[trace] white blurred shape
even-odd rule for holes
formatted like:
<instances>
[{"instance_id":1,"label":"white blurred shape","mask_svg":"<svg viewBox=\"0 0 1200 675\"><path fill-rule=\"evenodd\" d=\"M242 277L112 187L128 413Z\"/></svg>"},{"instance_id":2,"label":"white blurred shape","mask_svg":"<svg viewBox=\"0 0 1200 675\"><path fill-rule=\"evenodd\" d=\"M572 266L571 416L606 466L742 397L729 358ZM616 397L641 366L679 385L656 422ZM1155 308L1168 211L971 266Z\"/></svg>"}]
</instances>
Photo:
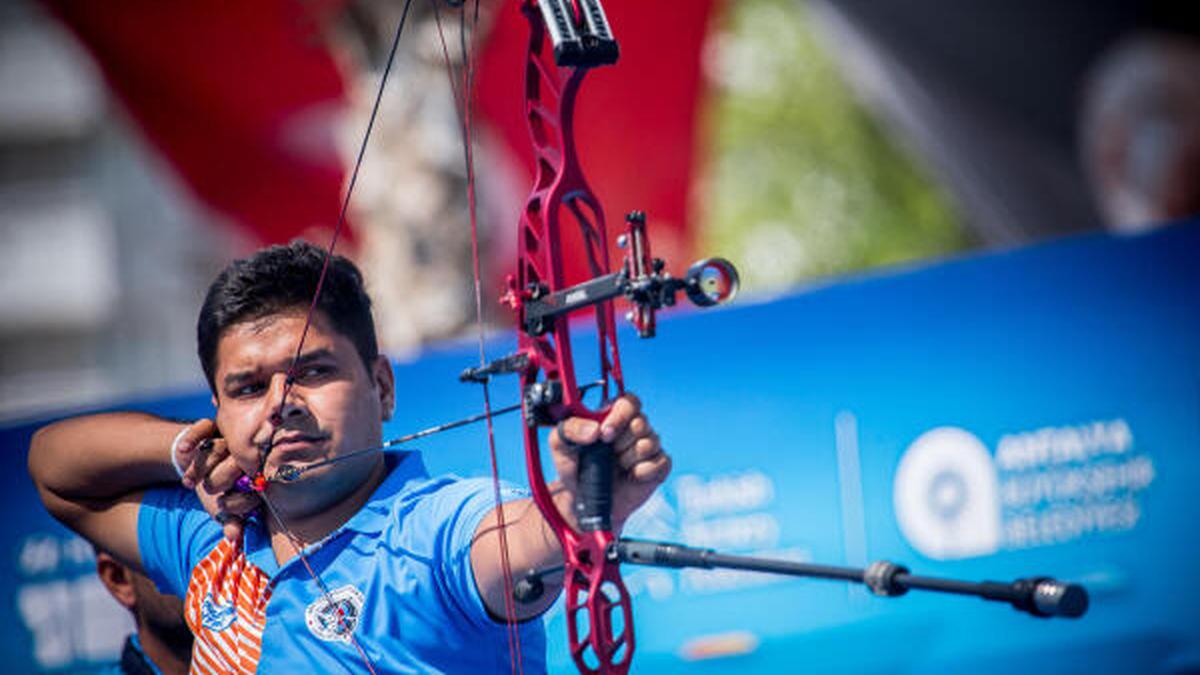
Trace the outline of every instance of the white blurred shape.
<instances>
[{"instance_id":1,"label":"white blurred shape","mask_svg":"<svg viewBox=\"0 0 1200 675\"><path fill-rule=\"evenodd\" d=\"M991 554L998 549L1001 533L998 482L992 458L984 444L971 433L957 427L940 427L924 433L911 444L901 459L894 478L894 503L897 521L906 538L915 549L932 559L957 559Z\"/></svg>"},{"instance_id":2,"label":"white blurred shape","mask_svg":"<svg viewBox=\"0 0 1200 675\"><path fill-rule=\"evenodd\" d=\"M32 136L57 137L77 136L85 132L101 118L105 103L101 82L82 50L53 23L44 21L34 24L14 20L8 23L0 22L0 137L25 138Z\"/></svg>"},{"instance_id":3,"label":"white blurred shape","mask_svg":"<svg viewBox=\"0 0 1200 675\"><path fill-rule=\"evenodd\" d=\"M134 628L131 615L111 597L94 574L71 580L58 580L21 586L17 591L16 606L22 621L33 637L31 647L35 661L43 668L52 669L106 661L115 661L119 655L124 639Z\"/></svg>"},{"instance_id":4,"label":"white blurred shape","mask_svg":"<svg viewBox=\"0 0 1200 675\"><path fill-rule=\"evenodd\" d=\"M116 245L112 225L101 206L82 196L65 196L58 199L0 206L0 321L6 333L50 329L75 329L100 327L112 318L119 296L119 282L116 267Z\"/></svg>"}]
</instances>

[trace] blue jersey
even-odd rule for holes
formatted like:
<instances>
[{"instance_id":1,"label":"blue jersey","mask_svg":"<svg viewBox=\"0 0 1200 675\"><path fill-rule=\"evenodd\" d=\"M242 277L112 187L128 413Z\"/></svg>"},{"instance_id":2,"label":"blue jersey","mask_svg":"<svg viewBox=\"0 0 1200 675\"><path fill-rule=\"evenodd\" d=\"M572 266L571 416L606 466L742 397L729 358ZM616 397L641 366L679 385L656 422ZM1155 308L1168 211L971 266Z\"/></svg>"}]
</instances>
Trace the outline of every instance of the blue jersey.
<instances>
[{"instance_id":1,"label":"blue jersey","mask_svg":"<svg viewBox=\"0 0 1200 675\"><path fill-rule=\"evenodd\" d=\"M185 617L195 636L192 672L338 672L366 670L353 642L359 643L377 672L463 673L505 672L511 669L506 627L489 616L476 586L470 560L470 546L479 523L494 507L491 481L446 477L430 478L417 453L388 454L389 474L355 516L304 553L330 592L324 594L297 556L281 567L276 562L265 528L256 518L248 519L242 543L229 542L192 492L175 488L153 489L144 495L138 518L139 547L145 572L165 592L185 597ZM520 625L523 664L529 673L544 672L545 636L541 620ZM505 499L517 496L507 489Z\"/></svg>"}]
</instances>

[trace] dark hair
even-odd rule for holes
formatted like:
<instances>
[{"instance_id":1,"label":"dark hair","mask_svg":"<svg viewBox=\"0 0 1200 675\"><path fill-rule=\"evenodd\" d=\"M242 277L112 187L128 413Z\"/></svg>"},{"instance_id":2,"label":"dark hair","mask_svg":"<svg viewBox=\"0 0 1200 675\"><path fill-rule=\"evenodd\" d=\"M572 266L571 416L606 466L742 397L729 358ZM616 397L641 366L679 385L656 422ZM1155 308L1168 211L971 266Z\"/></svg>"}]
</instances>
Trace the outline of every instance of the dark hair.
<instances>
[{"instance_id":1,"label":"dark hair","mask_svg":"<svg viewBox=\"0 0 1200 675\"><path fill-rule=\"evenodd\" d=\"M198 356L210 387L216 393L215 381L217 345L224 331L230 326L294 309L307 311L312 302L326 257L326 250L301 240L295 240L287 245L275 245L262 249L249 258L236 260L226 267L210 285L199 315L197 327ZM378 349L370 299L364 288L362 275L354 264L344 257L334 255L315 306L329 319L335 331L351 340L369 373L378 355Z\"/></svg>"}]
</instances>

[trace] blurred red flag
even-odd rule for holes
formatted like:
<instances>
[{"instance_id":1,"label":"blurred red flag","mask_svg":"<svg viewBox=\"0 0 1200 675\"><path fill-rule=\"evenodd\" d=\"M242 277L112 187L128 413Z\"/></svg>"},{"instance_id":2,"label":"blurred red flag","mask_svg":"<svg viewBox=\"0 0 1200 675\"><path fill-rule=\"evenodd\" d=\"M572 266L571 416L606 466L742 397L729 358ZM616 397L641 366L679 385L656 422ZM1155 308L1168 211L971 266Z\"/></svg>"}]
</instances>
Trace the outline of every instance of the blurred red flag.
<instances>
[{"instance_id":1,"label":"blurred red flag","mask_svg":"<svg viewBox=\"0 0 1200 675\"><path fill-rule=\"evenodd\" d=\"M346 167L334 143L335 118L346 102L343 81L317 24L323 7L318 3L275 0L214 4L192 0L130 0L103 2L48 0L48 4L93 54L109 85L144 132L200 198L227 216L261 242L283 242L315 228L330 229L337 219Z\"/></svg>"},{"instance_id":2,"label":"blurred red flag","mask_svg":"<svg viewBox=\"0 0 1200 675\"><path fill-rule=\"evenodd\" d=\"M667 260L678 273L692 256L690 190L701 152L698 115L706 94L701 62L705 37L720 5L720 0L690 0L686 3L606 0L603 4L621 51L618 63L590 72L580 89L574 133L584 174L606 210L610 240L623 229L623 217L629 210L646 210L654 254ZM527 170L524 185L532 185L533 153L523 114L523 67L530 29L517 1L504 2L479 60L478 94L481 114ZM579 258L567 262L567 270L587 268ZM500 259L497 269L507 269L512 264ZM511 224L515 230L516 213Z\"/></svg>"},{"instance_id":3,"label":"blurred red flag","mask_svg":"<svg viewBox=\"0 0 1200 675\"><path fill-rule=\"evenodd\" d=\"M129 0L105 2L46 0L93 54L111 87L146 134L201 199L249 231L259 242L278 242L335 224L347 171L334 143L335 118L346 102L346 87L319 27L343 6L341 0L299 3L294 0L266 0L222 4L219 9L198 0ZM679 266L690 253L688 194L696 161L698 108L704 94L700 66L701 47L717 0L691 0L686 4L609 0L604 4L622 51L619 64L591 72L581 92L576 124L579 152L591 184L608 211L611 230L616 230L626 210L647 210L656 253ZM508 0L496 8L499 14L479 57L478 104L483 120L523 164L532 180L532 152L522 113L523 65L529 31L517 0ZM500 269L511 267L509 260L500 260Z\"/></svg>"}]
</instances>

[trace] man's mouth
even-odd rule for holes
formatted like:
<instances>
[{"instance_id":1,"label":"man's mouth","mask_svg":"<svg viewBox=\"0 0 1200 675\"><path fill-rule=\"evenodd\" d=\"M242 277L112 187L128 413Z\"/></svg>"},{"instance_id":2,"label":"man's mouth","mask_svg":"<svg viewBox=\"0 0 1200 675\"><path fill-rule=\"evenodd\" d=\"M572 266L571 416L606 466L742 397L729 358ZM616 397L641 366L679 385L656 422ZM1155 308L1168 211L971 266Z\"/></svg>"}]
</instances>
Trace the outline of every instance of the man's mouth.
<instances>
[{"instance_id":1,"label":"man's mouth","mask_svg":"<svg viewBox=\"0 0 1200 675\"><path fill-rule=\"evenodd\" d=\"M323 434L309 434L289 433L276 438L272 446L271 456L278 461L299 460L303 461L315 459L314 450L318 450L328 440L328 436Z\"/></svg>"}]
</instances>

